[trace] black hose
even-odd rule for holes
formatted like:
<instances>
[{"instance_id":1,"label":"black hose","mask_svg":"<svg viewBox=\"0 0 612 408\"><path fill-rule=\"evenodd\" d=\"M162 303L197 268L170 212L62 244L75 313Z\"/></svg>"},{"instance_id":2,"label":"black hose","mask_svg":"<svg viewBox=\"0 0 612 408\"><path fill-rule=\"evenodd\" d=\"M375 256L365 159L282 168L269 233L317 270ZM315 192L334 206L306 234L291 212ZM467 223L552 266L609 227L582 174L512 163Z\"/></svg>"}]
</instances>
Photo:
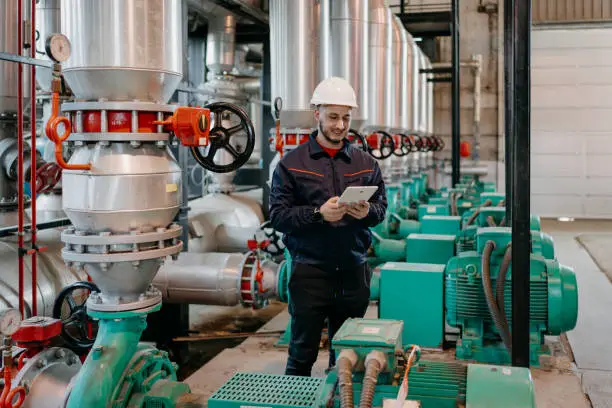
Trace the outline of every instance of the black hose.
<instances>
[{"instance_id":1,"label":"black hose","mask_svg":"<svg viewBox=\"0 0 612 408\"><path fill-rule=\"evenodd\" d=\"M354 408L353 395L352 372L352 363L349 358L341 357L338 361L338 381L341 405L341 408Z\"/></svg>"},{"instance_id":2,"label":"black hose","mask_svg":"<svg viewBox=\"0 0 612 408\"><path fill-rule=\"evenodd\" d=\"M511 343L511 333L506 313L505 312L505 285L512 257L511 243L509 243L506 250L501 264L496 283L496 297L497 307L503 319L504 331L510 343L506 345L506 346L511 357L512 354Z\"/></svg>"},{"instance_id":3,"label":"black hose","mask_svg":"<svg viewBox=\"0 0 612 408\"><path fill-rule=\"evenodd\" d=\"M495 248L495 241L488 241L486 242L482 257L482 285L490 314L499 333L509 353L511 352L511 340L504 329L504 319L498 309L493 293L490 272L490 265L492 253Z\"/></svg>"},{"instance_id":4,"label":"black hose","mask_svg":"<svg viewBox=\"0 0 612 408\"><path fill-rule=\"evenodd\" d=\"M366 368L365 374L363 379L361 396L359 404L359 408L372 408L372 404L373 400L378 377L379 374L382 369L380 362L376 359L372 359L367 363Z\"/></svg>"}]
</instances>

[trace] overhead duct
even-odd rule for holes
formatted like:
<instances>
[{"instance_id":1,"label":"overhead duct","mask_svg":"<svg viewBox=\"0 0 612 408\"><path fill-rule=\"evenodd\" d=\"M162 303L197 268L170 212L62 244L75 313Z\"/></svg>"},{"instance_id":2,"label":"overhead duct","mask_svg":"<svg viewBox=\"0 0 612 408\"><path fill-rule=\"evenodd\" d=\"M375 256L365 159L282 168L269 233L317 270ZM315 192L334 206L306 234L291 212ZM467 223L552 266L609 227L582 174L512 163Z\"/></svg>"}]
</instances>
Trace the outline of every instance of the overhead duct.
<instances>
[{"instance_id":1,"label":"overhead duct","mask_svg":"<svg viewBox=\"0 0 612 408\"><path fill-rule=\"evenodd\" d=\"M369 57L368 61L369 65L368 73L369 77L368 98L368 108L367 129L373 129L385 126L386 122L385 112L388 105L386 88L389 86L388 75L389 68L387 63L390 49L390 28L388 22L388 10L383 0L370 0L369 21Z\"/></svg>"},{"instance_id":2,"label":"overhead duct","mask_svg":"<svg viewBox=\"0 0 612 408\"><path fill-rule=\"evenodd\" d=\"M321 67L326 65L320 59L326 56L319 56L319 40L321 28L320 19L320 2L316 0L270 0L269 6L270 26L271 87L272 101L278 97L282 98L282 108L280 116L281 126L285 128L312 128L315 124L309 101L315 88L321 77Z\"/></svg>"},{"instance_id":3,"label":"overhead duct","mask_svg":"<svg viewBox=\"0 0 612 408\"><path fill-rule=\"evenodd\" d=\"M331 4L331 37L332 41L331 64L331 75L342 77L349 81L356 93L359 108L354 111L352 117L352 127L359 130L368 118L369 92L370 81L369 74L369 2L361 0L333 0Z\"/></svg>"}]
</instances>

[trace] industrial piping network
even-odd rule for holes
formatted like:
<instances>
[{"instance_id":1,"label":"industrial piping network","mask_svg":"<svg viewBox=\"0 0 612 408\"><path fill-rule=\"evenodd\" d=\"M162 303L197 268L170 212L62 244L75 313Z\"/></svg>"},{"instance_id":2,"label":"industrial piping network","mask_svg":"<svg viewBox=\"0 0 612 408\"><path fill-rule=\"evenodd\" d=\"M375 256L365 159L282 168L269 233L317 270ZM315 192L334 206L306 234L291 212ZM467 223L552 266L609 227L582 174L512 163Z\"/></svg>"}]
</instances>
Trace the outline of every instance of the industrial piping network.
<instances>
[{"instance_id":1,"label":"industrial piping network","mask_svg":"<svg viewBox=\"0 0 612 408\"><path fill-rule=\"evenodd\" d=\"M180 81L181 71L175 51L181 49L181 6L169 0L154 0L147 4L155 12L137 20L135 29L174 46L157 50L153 41L145 44L150 53L147 61L129 59L136 45L129 40L116 65L108 64L97 50L111 50L115 43L93 36L97 29L116 34L130 15L137 15L134 2L101 6L93 1L63 0L62 32L73 39L86 37L98 47L84 48L81 42L73 42L73 55L66 55L67 38L55 34L48 43L48 53L55 58L52 109L46 132L56 147L56 160L63 169L64 209L74 227L62 232L63 257L77 272L91 276L100 289L87 301L87 314L101 321L96 341L84 365L71 350L52 348L26 355L27 360L12 383L15 395L28 391L29 406L105 406L109 403L143 406L154 403L174 404L190 391L176 380L174 368L163 352L138 343L146 314L159 309L162 301L233 305L239 303L259 308L270 298L281 296L283 266L260 257L261 244L251 240L248 254L186 253L160 267L162 257L176 257L181 249L180 228L171 223L180 203L180 172L165 143L170 132L191 148L195 159L207 169L227 174L247 162L254 145L252 126L244 111L236 105L215 101L206 108L188 108L164 105ZM309 106L303 105L319 79L330 74L346 76L354 83L365 108L357 116L355 137L364 149L379 159L389 181L402 181L406 174L406 156L415 157L414 170L429 172L440 140L433 136L431 83L419 71L432 65L381 1L326 1L270 1L272 51L284 50L283 42L306 43L297 59L273 53L273 76L281 86L274 93L277 118L274 145L279 154L302 142L314 128ZM401 372L398 364L406 357L405 382L418 357L402 353L401 323L380 320L349 322L333 342L360 384L362 369L367 377L382 375L393 386L390 375ZM523 370L514 370L507 380L472 365L465 374L459 366L426 363L419 366L420 373L443 394L445 387L435 382L435 376L449 372L460 388L493 382L522 384L531 381ZM332 44L348 32L362 41L351 41L363 56L359 72L345 70L350 66L311 57L316 54L347 56ZM61 106L68 118L59 116L59 79L61 71L78 100ZM350 340L356 331L365 328L371 333L383 331L391 336L376 338L366 349ZM12 338L18 342L27 339L27 329L40 327L39 322L26 320ZM69 137L76 145L68 164L62 159L61 142ZM218 71L209 85L233 88L232 79ZM373 404L374 391L364 378L362 397L366 406ZM57 402L40 393L48 385L57 391ZM116 195L122 191L140 191L148 200L135 200L133 195ZM208 404L228 403L221 389ZM237 150L231 142L241 138L247 150ZM120 342L125 352L119 356L110 345ZM335 393L334 388L323 387L324 401ZM531 396L515 384L527 405ZM145 373L163 381L144 382ZM335 384L333 372L326 380L329 386ZM342 24L354 25L355 30L342 30ZM244 390L255 384L246 379ZM82 191L92 191L93 195L82 197ZM101 392L91 393L93 383ZM217 155L219 148L230 156ZM94 193L111 191L106 197ZM427 181L429 174L416 175ZM408 82L415 88L408 94ZM61 121L67 130L57 129ZM101 371L101 363L111 368ZM54 377L53 385L44 379ZM384 160L394 156L403 160ZM396 90L405 90L398 98ZM204 152L199 145L209 145Z\"/></svg>"},{"instance_id":2,"label":"industrial piping network","mask_svg":"<svg viewBox=\"0 0 612 408\"><path fill-rule=\"evenodd\" d=\"M1 312L3 335L9 335L3 346L4 380L2 403L21 405L27 392L27 406L105 407L118 404L137 406L152 404L175 405L178 398L189 392L188 387L176 382L175 368L163 352L138 343L147 315L161 308L162 294L151 282L166 257L177 258L183 246L180 240L181 228L173 222L181 201L181 172L168 148L169 134L175 136L207 170L220 173L231 172L247 162L254 148L255 138L252 123L241 107L225 102L212 103L201 109L165 104L181 79L181 3L170 0L148 1L145 16L139 1L103 4L89 0L63 0L61 6L61 34L54 34L46 39L46 52L53 60L52 64L35 59L35 46L29 59L22 57L21 29L10 54L3 53L2 67L17 67L20 82L24 63L32 65L32 85L35 64L53 69L51 112L44 131L55 146L55 159L62 172L63 209L73 226L61 232L63 259L69 267L92 279L96 286L79 318L100 320L96 340L84 363L68 348L45 348L48 340L61 329L61 322L39 317L34 298L31 318L24 320L24 284L20 283L20 311L8 309ZM20 154L18 168L19 204L19 256L23 259L23 168ZM11 338L21 346L30 346L20 359L17 375L12 379L12 352ZM24 96L19 86L17 98L18 151L23 154L22 109ZM257 256L251 260L253 271L252 291L256 293L264 275ZM9 12L4 21L22 22L22 8L21 0L16 7L2 7ZM75 100L60 106L63 78L70 87ZM68 161L64 157L63 146L68 139L75 145ZM123 37L119 34L128 23L133 27L135 36ZM33 229L31 253L37 255L36 236ZM99 36L99 31L110 33L113 42ZM147 58L134 58L143 46ZM31 225L36 225L36 210L33 203ZM33 283L36 284L36 265L33 259ZM219 162L221 150L230 153ZM35 23L33 0L30 21ZM36 41L33 28L31 45ZM34 131L31 145L36 146Z\"/></svg>"}]
</instances>

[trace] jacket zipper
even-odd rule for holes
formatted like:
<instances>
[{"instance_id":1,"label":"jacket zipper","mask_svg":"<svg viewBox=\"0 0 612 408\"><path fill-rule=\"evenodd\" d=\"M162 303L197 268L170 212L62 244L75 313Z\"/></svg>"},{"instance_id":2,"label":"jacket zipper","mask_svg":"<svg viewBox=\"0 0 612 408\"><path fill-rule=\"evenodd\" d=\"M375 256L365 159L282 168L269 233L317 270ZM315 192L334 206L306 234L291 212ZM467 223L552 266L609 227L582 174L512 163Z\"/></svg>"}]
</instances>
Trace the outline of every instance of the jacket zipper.
<instances>
[{"instance_id":1,"label":"jacket zipper","mask_svg":"<svg viewBox=\"0 0 612 408\"><path fill-rule=\"evenodd\" d=\"M336 196L339 196L340 194L338 191L336 179L336 171L334 161L334 159L330 157L332 171L333 181L332 179L333 183L334 192Z\"/></svg>"}]
</instances>

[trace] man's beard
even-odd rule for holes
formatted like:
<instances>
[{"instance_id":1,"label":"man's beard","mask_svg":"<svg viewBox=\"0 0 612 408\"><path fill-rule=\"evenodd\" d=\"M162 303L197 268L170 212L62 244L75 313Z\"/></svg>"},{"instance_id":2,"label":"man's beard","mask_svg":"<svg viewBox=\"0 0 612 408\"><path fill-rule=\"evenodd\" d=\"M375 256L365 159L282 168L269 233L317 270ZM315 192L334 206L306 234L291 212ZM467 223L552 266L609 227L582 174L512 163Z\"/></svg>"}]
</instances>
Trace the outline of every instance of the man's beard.
<instances>
[{"instance_id":1,"label":"man's beard","mask_svg":"<svg viewBox=\"0 0 612 408\"><path fill-rule=\"evenodd\" d=\"M323 137L326 141L333 145L339 145L343 143L343 138L339 140L333 139L328 135L328 132L325 132L322 128L321 123L318 124L319 132Z\"/></svg>"}]
</instances>

